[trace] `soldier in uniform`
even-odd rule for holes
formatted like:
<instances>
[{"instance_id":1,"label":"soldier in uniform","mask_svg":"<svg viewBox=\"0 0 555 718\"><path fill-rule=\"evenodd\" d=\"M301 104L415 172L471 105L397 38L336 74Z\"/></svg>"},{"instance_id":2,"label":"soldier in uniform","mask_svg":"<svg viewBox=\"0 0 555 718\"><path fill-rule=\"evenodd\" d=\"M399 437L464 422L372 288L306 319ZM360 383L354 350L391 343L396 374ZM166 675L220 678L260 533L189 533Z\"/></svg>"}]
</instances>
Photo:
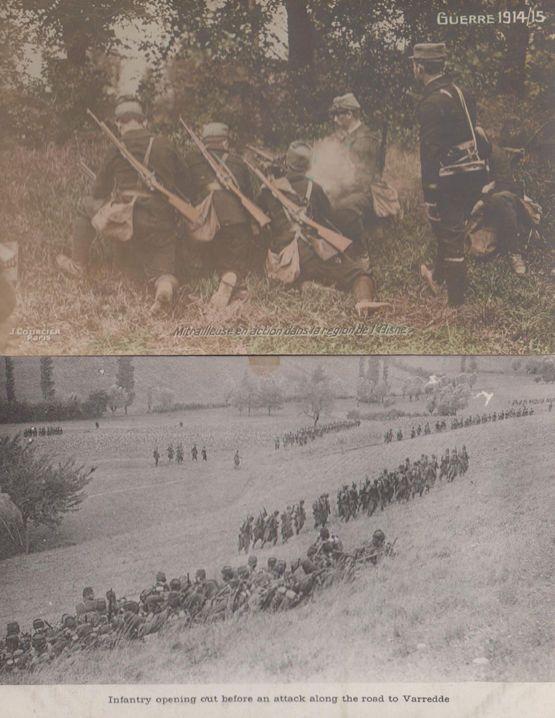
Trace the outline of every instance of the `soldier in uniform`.
<instances>
[{"instance_id":1,"label":"soldier in uniform","mask_svg":"<svg viewBox=\"0 0 555 718\"><path fill-rule=\"evenodd\" d=\"M157 467L159 463L160 455L158 448L159 447L155 447L155 448L153 451L153 457L155 462L155 466Z\"/></svg>"},{"instance_id":2,"label":"soldier in uniform","mask_svg":"<svg viewBox=\"0 0 555 718\"><path fill-rule=\"evenodd\" d=\"M361 317L385 305L375 301L375 282L361 264L340 253L325 259L319 247L305 236L304 230L289 217L280 202L273 196L268 188L263 187L256 203L271 217L270 232L270 246L266 267L270 277L291 285L311 281L352 293L355 301L355 309ZM275 186L316 222L328 227L333 220L333 213L329 199L320 185L307 177L311 162L312 152L310 146L301 141L294 141L286 152L286 175L274 182Z\"/></svg>"},{"instance_id":3,"label":"soldier in uniform","mask_svg":"<svg viewBox=\"0 0 555 718\"><path fill-rule=\"evenodd\" d=\"M191 450L191 454L192 460L196 462L198 459L198 450L195 443L192 448Z\"/></svg>"},{"instance_id":4,"label":"soldier in uniform","mask_svg":"<svg viewBox=\"0 0 555 718\"><path fill-rule=\"evenodd\" d=\"M254 241L250 217L235 194L220 185L214 172L201 152L196 149L187 159L188 168L190 173L195 204L205 201L210 197L211 207L215 216L217 230L212 240L206 244L206 260L209 267L217 272L220 278L219 288L211 300L214 307L224 307L230 302L233 293L240 285L249 266L254 247ZM226 167L232 175L241 191L247 198L252 199L252 190L250 174L241 157L230 150L229 127L222 122L211 122L203 126L201 138L207 149L214 157L224 162Z\"/></svg>"},{"instance_id":5,"label":"soldier in uniform","mask_svg":"<svg viewBox=\"0 0 555 718\"><path fill-rule=\"evenodd\" d=\"M57 261L59 268L67 275L79 279L85 276L88 269L90 248L95 237L95 230L90 222L97 213L112 197L123 203L133 202L133 232L131 241L113 243L116 253L125 265L138 267L155 290L155 300L150 310L153 315L160 313L171 302L178 283L176 275L177 215L164 197L148 190L138 177L137 173L115 146L111 145L96 178L91 195L83 198L75 223L70 258L59 254ZM134 99L125 97L119 100L115 109L115 121L122 140L129 152L151 170L166 189L188 197L190 189L186 166L178 153L167 139L153 135L147 128L142 106Z\"/></svg>"},{"instance_id":6,"label":"soldier in uniform","mask_svg":"<svg viewBox=\"0 0 555 718\"><path fill-rule=\"evenodd\" d=\"M373 206L372 182L379 173L379 154L380 148L378 139L361 120L361 106L352 92L334 98L330 110L330 115L336 127L335 136L348 151L349 157L354 168L354 178L352 186L334 203L334 215L336 223L343 233L354 242L354 247L360 251L365 251L364 241L365 225L372 224L376 218Z\"/></svg>"},{"instance_id":7,"label":"soldier in uniform","mask_svg":"<svg viewBox=\"0 0 555 718\"><path fill-rule=\"evenodd\" d=\"M442 184L440 173L442 164L447 165L470 148L473 141L470 124L474 127L476 115L474 100L467 94L462 92L468 111L470 122L454 84L445 74L446 48L445 43L425 43L415 45L412 57L414 77L424 88L417 110L417 114L420 130L420 153L423 193L429 221L437 241L437 254L433 270L421 264L421 275L436 295L439 291L440 284L446 283L449 305L455 307L463 304L465 297L466 273L464 250L466 221L481 191L484 178L478 179L478 173L468 173L460 176L456 189Z\"/></svg>"}]
</instances>

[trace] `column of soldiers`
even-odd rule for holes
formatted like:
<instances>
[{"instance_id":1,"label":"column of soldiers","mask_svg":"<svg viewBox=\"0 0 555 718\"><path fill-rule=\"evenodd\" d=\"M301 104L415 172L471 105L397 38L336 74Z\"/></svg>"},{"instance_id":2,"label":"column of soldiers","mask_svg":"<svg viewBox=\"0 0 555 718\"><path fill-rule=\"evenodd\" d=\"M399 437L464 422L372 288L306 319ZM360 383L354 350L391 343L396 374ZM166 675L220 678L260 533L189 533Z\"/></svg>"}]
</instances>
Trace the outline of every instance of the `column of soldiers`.
<instances>
[{"instance_id":1,"label":"column of soldiers","mask_svg":"<svg viewBox=\"0 0 555 718\"><path fill-rule=\"evenodd\" d=\"M56 626L40 618L34 619L30 632L22 632L18 623L14 621L7 624L6 636L0 643L0 675L31 670L40 670L41 666L61 657L67 657L86 649L111 649L128 640L146 640L165 626L179 620L184 627L214 622L264 611L284 611L309 601L315 592L338 581L355 580L358 571L368 565L375 566L387 556L394 556L393 545L386 543L383 531L379 530L350 553L346 553L339 538L323 528L305 556L288 562L269 557L265 568L259 568L256 555L250 555L246 564L234 568L228 565L222 567L220 580L208 578L205 569L198 569L192 581L188 574L168 580L164 571L157 572L154 584L141 591L138 601L118 596L110 588L104 598L96 598L92 587L83 588L83 600L76 605L74 614L64 614Z\"/></svg>"},{"instance_id":2,"label":"column of soldiers","mask_svg":"<svg viewBox=\"0 0 555 718\"><path fill-rule=\"evenodd\" d=\"M320 438L329 433L335 433L344 430L360 426L360 420L347 420L336 421L316 426L309 426L303 427L295 431L288 432L279 437L275 437L274 442L274 448L277 450L291 446L303 446L317 438Z\"/></svg>"},{"instance_id":3,"label":"column of soldiers","mask_svg":"<svg viewBox=\"0 0 555 718\"><path fill-rule=\"evenodd\" d=\"M23 430L23 435L25 438L32 437L44 436L63 435L63 427L59 426L45 426L37 428L38 427L29 427Z\"/></svg>"},{"instance_id":4,"label":"column of soldiers","mask_svg":"<svg viewBox=\"0 0 555 718\"><path fill-rule=\"evenodd\" d=\"M282 543L286 543L290 538L300 533L306 521L306 511L304 507L304 500L300 500L298 504L290 505L280 514L279 509L270 513L264 508L255 519L251 514L247 517L240 528L238 540L238 550L247 553L251 547L254 549L257 542L260 541L260 547L263 548L267 542L275 546L281 534Z\"/></svg>"},{"instance_id":5,"label":"column of soldiers","mask_svg":"<svg viewBox=\"0 0 555 718\"><path fill-rule=\"evenodd\" d=\"M466 473L469 466L469 455L464 445L460 451L447 449L438 463L436 455L429 456L423 453L418 460L411 462L408 458L393 471L383 470L377 479L372 482L367 475L362 485L352 482L351 486L346 484L337 492L337 514L341 520L348 521L362 514L371 517L378 507L382 510L394 501L405 502L429 492L436 482L444 479L449 482Z\"/></svg>"},{"instance_id":6,"label":"column of soldiers","mask_svg":"<svg viewBox=\"0 0 555 718\"><path fill-rule=\"evenodd\" d=\"M168 463L170 464L174 462L174 458L176 464L181 465L184 461L184 451L182 443L178 442L174 448L173 442L169 444L166 450L166 454L168 458ZM155 466L158 466L161 458L161 455L158 446L155 447L152 453ZM191 460L194 462L198 462L199 452L195 443L191 449ZM205 462L208 460L208 455L206 447L202 447L200 454L201 456L201 460Z\"/></svg>"},{"instance_id":7,"label":"column of soldiers","mask_svg":"<svg viewBox=\"0 0 555 718\"><path fill-rule=\"evenodd\" d=\"M516 409L512 407L505 410L466 416L468 417L455 417L451 419L449 426L451 430L512 418L519 418L534 415L534 409L525 405L522 408ZM401 428L398 428L396 434L391 427L384 433L384 443L392 443L394 435L399 442L405 437ZM423 428L420 424L415 427L411 427L410 434L410 438L415 438L422 434L426 435L432 433L428 421ZM434 430L436 433L447 430L448 425L446 420L437 420L434 425ZM406 438L409 438L408 432Z\"/></svg>"}]
</instances>

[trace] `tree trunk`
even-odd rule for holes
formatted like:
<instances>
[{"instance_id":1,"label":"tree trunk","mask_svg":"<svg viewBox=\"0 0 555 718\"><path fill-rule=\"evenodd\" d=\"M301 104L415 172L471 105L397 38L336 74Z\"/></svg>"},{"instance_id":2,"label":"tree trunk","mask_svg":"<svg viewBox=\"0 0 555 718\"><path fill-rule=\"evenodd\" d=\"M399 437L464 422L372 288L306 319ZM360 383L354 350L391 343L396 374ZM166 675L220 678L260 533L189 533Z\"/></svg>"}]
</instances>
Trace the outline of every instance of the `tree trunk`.
<instances>
[{"instance_id":1,"label":"tree trunk","mask_svg":"<svg viewBox=\"0 0 555 718\"><path fill-rule=\"evenodd\" d=\"M307 4L305 0L285 0L285 6L287 14L288 50L288 60L291 67L297 69L312 67L314 60L315 49L314 36L314 28L310 17L307 10Z\"/></svg>"},{"instance_id":2,"label":"tree trunk","mask_svg":"<svg viewBox=\"0 0 555 718\"><path fill-rule=\"evenodd\" d=\"M524 96L526 73L526 60L530 34L530 30L525 23L515 23L505 27L504 33L506 41L506 49L498 84L499 90L504 93L520 96Z\"/></svg>"}]
</instances>

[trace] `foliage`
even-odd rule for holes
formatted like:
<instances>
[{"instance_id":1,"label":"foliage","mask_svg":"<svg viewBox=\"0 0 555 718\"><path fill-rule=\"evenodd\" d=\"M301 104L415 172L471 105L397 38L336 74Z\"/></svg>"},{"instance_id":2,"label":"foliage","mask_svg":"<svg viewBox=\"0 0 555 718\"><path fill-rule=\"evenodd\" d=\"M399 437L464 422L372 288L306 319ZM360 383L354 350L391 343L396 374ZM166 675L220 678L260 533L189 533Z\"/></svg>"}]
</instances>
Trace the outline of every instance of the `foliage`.
<instances>
[{"instance_id":1,"label":"foliage","mask_svg":"<svg viewBox=\"0 0 555 718\"><path fill-rule=\"evenodd\" d=\"M48 422L98 418L104 414L107 408L108 394L102 390L90 392L88 399L80 400L74 397L64 401L60 400L45 401L33 404L25 402L12 401L0 402L0 423Z\"/></svg>"},{"instance_id":2,"label":"foliage","mask_svg":"<svg viewBox=\"0 0 555 718\"><path fill-rule=\"evenodd\" d=\"M127 391L122 387L114 383L110 388L108 394L108 407L113 415L118 409L123 408L126 410L129 403L129 396Z\"/></svg>"},{"instance_id":3,"label":"foliage","mask_svg":"<svg viewBox=\"0 0 555 718\"><path fill-rule=\"evenodd\" d=\"M40 358L40 384L43 397L45 401L51 401L55 395L55 385L53 375L53 359L49 356L45 356Z\"/></svg>"},{"instance_id":4,"label":"foliage","mask_svg":"<svg viewBox=\"0 0 555 718\"><path fill-rule=\"evenodd\" d=\"M430 414L434 413L440 416L454 416L458 411L467 407L470 396L470 390L467 384L461 383L457 385L451 384L436 391L434 395L427 404L427 408Z\"/></svg>"},{"instance_id":5,"label":"foliage","mask_svg":"<svg viewBox=\"0 0 555 718\"><path fill-rule=\"evenodd\" d=\"M321 414L332 409L335 398L329 376L320 364L308 374L304 375L298 382L297 395L303 406L304 413L313 420L315 427L320 419Z\"/></svg>"},{"instance_id":6,"label":"foliage","mask_svg":"<svg viewBox=\"0 0 555 718\"><path fill-rule=\"evenodd\" d=\"M6 398L8 402L15 402L16 398L15 391L15 386L14 363L12 358L7 356L4 358L5 366L5 376Z\"/></svg>"},{"instance_id":7,"label":"foliage","mask_svg":"<svg viewBox=\"0 0 555 718\"><path fill-rule=\"evenodd\" d=\"M60 526L64 513L77 510L85 497L83 490L90 480L94 467L88 470L76 464L73 459L68 459L61 463L55 463L52 458L46 455L39 455L35 444L24 443L19 435L12 437L4 436L0 438L0 489L8 494L11 500L20 511L23 524L25 552L30 551L30 539L29 532L30 524L37 526L44 525L52 529Z\"/></svg>"},{"instance_id":8,"label":"foliage","mask_svg":"<svg viewBox=\"0 0 555 718\"><path fill-rule=\"evenodd\" d=\"M135 393L134 389L135 385L134 374L134 368L131 357L121 356L123 357L118 357L117 364L116 385L125 391L127 398L126 402L124 405L125 414L127 414L127 409L133 402L135 398Z\"/></svg>"}]
</instances>

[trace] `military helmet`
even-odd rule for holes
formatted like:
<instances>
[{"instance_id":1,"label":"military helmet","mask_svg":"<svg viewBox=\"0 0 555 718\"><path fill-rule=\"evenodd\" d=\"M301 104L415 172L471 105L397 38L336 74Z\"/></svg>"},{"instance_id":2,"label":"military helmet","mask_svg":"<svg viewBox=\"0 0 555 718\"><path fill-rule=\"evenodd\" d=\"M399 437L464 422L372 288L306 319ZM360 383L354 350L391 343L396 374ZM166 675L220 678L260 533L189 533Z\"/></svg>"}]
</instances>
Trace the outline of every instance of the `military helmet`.
<instances>
[{"instance_id":1,"label":"military helmet","mask_svg":"<svg viewBox=\"0 0 555 718\"><path fill-rule=\"evenodd\" d=\"M134 115L138 118L144 118L144 114L142 106L135 97L128 95L118 97L114 111L115 119L117 120L127 115Z\"/></svg>"},{"instance_id":2,"label":"military helmet","mask_svg":"<svg viewBox=\"0 0 555 718\"><path fill-rule=\"evenodd\" d=\"M32 629L35 631L41 631L46 629L46 625L43 619L39 618L35 618L37 619L34 619L32 625Z\"/></svg>"},{"instance_id":3,"label":"military helmet","mask_svg":"<svg viewBox=\"0 0 555 718\"><path fill-rule=\"evenodd\" d=\"M385 536L384 532L380 529L379 529L373 532L372 539L374 543L379 544L383 543L385 540Z\"/></svg>"},{"instance_id":4,"label":"military helmet","mask_svg":"<svg viewBox=\"0 0 555 718\"><path fill-rule=\"evenodd\" d=\"M84 588L83 587L82 596L84 600L93 600L94 598L94 591L92 587L88 586Z\"/></svg>"},{"instance_id":5,"label":"military helmet","mask_svg":"<svg viewBox=\"0 0 555 718\"><path fill-rule=\"evenodd\" d=\"M353 93L349 92L344 95L333 98L332 104L330 110L330 114L339 114L347 112L353 112L360 111L361 107L358 101Z\"/></svg>"},{"instance_id":6,"label":"military helmet","mask_svg":"<svg viewBox=\"0 0 555 718\"><path fill-rule=\"evenodd\" d=\"M306 172L310 167L312 155L312 150L309 144L300 140L296 140L291 143L286 153L285 161L288 168L294 171L301 172Z\"/></svg>"},{"instance_id":7,"label":"military helmet","mask_svg":"<svg viewBox=\"0 0 555 718\"><path fill-rule=\"evenodd\" d=\"M256 555L252 554L248 556L248 562L247 562L249 566L253 567L253 568L257 566L258 560Z\"/></svg>"},{"instance_id":8,"label":"military helmet","mask_svg":"<svg viewBox=\"0 0 555 718\"><path fill-rule=\"evenodd\" d=\"M198 568L195 575L196 579L202 580L206 580L206 570L202 568L199 569Z\"/></svg>"},{"instance_id":9,"label":"military helmet","mask_svg":"<svg viewBox=\"0 0 555 718\"><path fill-rule=\"evenodd\" d=\"M182 585L180 579L176 578L172 578L169 583L170 591L180 591L182 587Z\"/></svg>"},{"instance_id":10,"label":"military helmet","mask_svg":"<svg viewBox=\"0 0 555 718\"><path fill-rule=\"evenodd\" d=\"M162 571L158 571L156 575L156 582L159 583L165 583L167 582L166 573Z\"/></svg>"}]
</instances>

